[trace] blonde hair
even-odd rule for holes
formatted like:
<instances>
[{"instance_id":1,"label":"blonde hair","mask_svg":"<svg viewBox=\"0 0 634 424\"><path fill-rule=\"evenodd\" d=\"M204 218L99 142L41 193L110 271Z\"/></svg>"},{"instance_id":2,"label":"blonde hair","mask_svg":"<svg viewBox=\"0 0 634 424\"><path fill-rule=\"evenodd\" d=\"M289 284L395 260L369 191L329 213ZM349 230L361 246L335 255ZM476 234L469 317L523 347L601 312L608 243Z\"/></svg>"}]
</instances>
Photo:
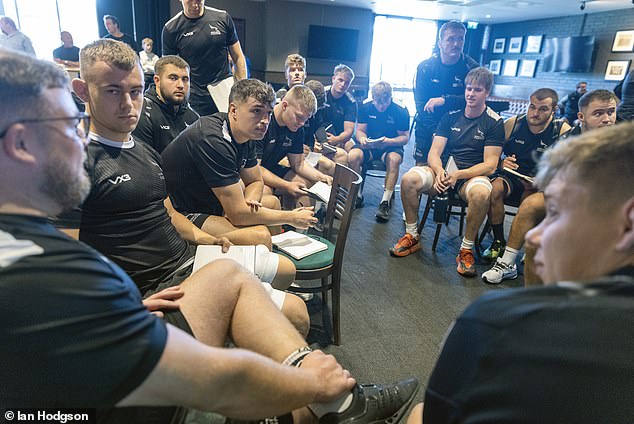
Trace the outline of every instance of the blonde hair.
<instances>
[{"instance_id":1,"label":"blonde hair","mask_svg":"<svg viewBox=\"0 0 634 424\"><path fill-rule=\"evenodd\" d=\"M80 52L80 70L82 78L86 79L90 73L89 70L96 62L101 61L122 70L130 71L136 66L140 66L139 58L136 52L128 45L122 42L110 39L99 39L85 46Z\"/></svg>"},{"instance_id":2,"label":"blonde hair","mask_svg":"<svg viewBox=\"0 0 634 424\"><path fill-rule=\"evenodd\" d=\"M384 81L380 81L373 86L371 90L372 98L375 101L381 104L386 104L392 97L392 88L390 84Z\"/></svg>"},{"instance_id":3,"label":"blonde hair","mask_svg":"<svg viewBox=\"0 0 634 424\"><path fill-rule=\"evenodd\" d=\"M285 68L285 73L288 73L291 66L295 65L300 66L304 69L305 72L306 68L306 61L304 57L298 54L291 54L286 57L284 68Z\"/></svg>"},{"instance_id":4,"label":"blonde hair","mask_svg":"<svg viewBox=\"0 0 634 424\"><path fill-rule=\"evenodd\" d=\"M586 187L589 193L593 207L606 208L612 208L634 196L634 168L631 163L634 156L634 122L627 122L612 126L596 129L584 133L578 137L572 137L563 142L557 143L553 148L546 151L540 160L538 172L535 179L538 186L542 189L546 188L557 175L565 174Z\"/></svg>"},{"instance_id":5,"label":"blonde hair","mask_svg":"<svg viewBox=\"0 0 634 424\"><path fill-rule=\"evenodd\" d=\"M334 68L333 73L333 75L337 75L338 73L342 73L347 76L350 80L351 81L353 80L355 76L353 70L348 66L344 64L339 64Z\"/></svg>"},{"instance_id":6,"label":"blonde hair","mask_svg":"<svg viewBox=\"0 0 634 424\"><path fill-rule=\"evenodd\" d=\"M471 84L475 82L484 87L487 92L490 92L493 86L494 79L491 71L484 67L478 67L469 71L465 78L465 85Z\"/></svg>"},{"instance_id":7,"label":"blonde hair","mask_svg":"<svg viewBox=\"0 0 634 424\"><path fill-rule=\"evenodd\" d=\"M291 87L285 95L283 99L289 103L297 106L304 112L313 115L317 110L317 101L313 91L309 88L300 84L295 86Z\"/></svg>"}]
</instances>

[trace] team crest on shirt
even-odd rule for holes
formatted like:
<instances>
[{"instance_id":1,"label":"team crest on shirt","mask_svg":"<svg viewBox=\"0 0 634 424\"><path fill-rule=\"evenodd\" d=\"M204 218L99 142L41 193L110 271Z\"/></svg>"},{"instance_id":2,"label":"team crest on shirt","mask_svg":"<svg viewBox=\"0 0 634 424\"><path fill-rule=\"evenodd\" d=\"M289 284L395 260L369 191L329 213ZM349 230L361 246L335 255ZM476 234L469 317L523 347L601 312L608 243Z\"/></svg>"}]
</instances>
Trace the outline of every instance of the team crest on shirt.
<instances>
[{"instance_id":1,"label":"team crest on shirt","mask_svg":"<svg viewBox=\"0 0 634 424\"><path fill-rule=\"evenodd\" d=\"M220 30L216 27L210 24L208 24L210 29L210 35L214 36L217 35L221 35L221 34Z\"/></svg>"},{"instance_id":2,"label":"team crest on shirt","mask_svg":"<svg viewBox=\"0 0 634 424\"><path fill-rule=\"evenodd\" d=\"M247 160L246 158L243 158L241 161L239 169L240 170L244 168L246 166Z\"/></svg>"},{"instance_id":3,"label":"team crest on shirt","mask_svg":"<svg viewBox=\"0 0 634 424\"><path fill-rule=\"evenodd\" d=\"M286 137L282 145L284 147L288 147L292 146L292 140L290 138Z\"/></svg>"},{"instance_id":4,"label":"team crest on shirt","mask_svg":"<svg viewBox=\"0 0 634 424\"><path fill-rule=\"evenodd\" d=\"M479 129L477 129L475 134L474 137L475 140L485 140L485 136L483 132Z\"/></svg>"},{"instance_id":5,"label":"team crest on shirt","mask_svg":"<svg viewBox=\"0 0 634 424\"><path fill-rule=\"evenodd\" d=\"M395 122L392 116L388 116L387 120L386 121L387 124L395 124Z\"/></svg>"}]
</instances>

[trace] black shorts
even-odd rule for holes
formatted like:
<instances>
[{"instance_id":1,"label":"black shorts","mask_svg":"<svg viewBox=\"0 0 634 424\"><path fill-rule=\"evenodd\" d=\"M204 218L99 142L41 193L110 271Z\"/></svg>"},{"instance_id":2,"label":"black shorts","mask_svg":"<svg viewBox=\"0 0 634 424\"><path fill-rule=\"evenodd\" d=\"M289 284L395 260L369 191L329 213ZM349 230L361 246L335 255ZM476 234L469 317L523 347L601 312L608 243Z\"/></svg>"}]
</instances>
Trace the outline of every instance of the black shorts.
<instances>
[{"instance_id":1,"label":"black shorts","mask_svg":"<svg viewBox=\"0 0 634 424\"><path fill-rule=\"evenodd\" d=\"M415 142L414 157L417 163L426 163L428 154L431 147L436 127L426 127L422 125L417 123L415 133Z\"/></svg>"},{"instance_id":2,"label":"black shorts","mask_svg":"<svg viewBox=\"0 0 634 424\"><path fill-rule=\"evenodd\" d=\"M284 179L285 175L291 170L291 168L279 164L275 164L272 168L267 168L268 170L280 178Z\"/></svg>"},{"instance_id":3,"label":"black shorts","mask_svg":"<svg viewBox=\"0 0 634 424\"><path fill-rule=\"evenodd\" d=\"M167 277L164 281L160 283L153 289L146 291L143 295L144 299L163 290L180 284L191 275L193 268L193 256L192 260L187 264L183 266ZM193 336L193 332L180 310L173 310L163 310L164 315L163 320L167 323L171 324Z\"/></svg>"},{"instance_id":4,"label":"black shorts","mask_svg":"<svg viewBox=\"0 0 634 424\"><path fill-rule=\"evenodd\" d=\"M201 230L204 223L209 216L211 216L210 214L194 213L187 213L189 214L184 214L186 218L190 221L197 227Z\"/></svg>"},{"instance_id":5,"label":"black shorts","mask_svg":"<svg viewBox=\"0 0 634 424\"><path fill-rule=\"evenodd\" d=\"M389 147L381 149L362 149L359 144L355 144L351 149L358 149L362 150L364 156L363 161L368 162L375 160L382 160L384 163L383 155L389 153L393 152L398 154L402 159L404 155L404 150L402 146L394 147Z\"/></svg>"},{"instance_id":6,"label":"black shorts","mask_svg":"<svg viewBox=\"0 0 634 424\"><path fill-rule=\"evenodd\" d=\"M505 183L506 187L510 190L506 195L505 200L506 201L512 204L519 204L524 196L525 192L529 191L534 192L538 191L536 189L533 191L531 187L527 190L528 182L525 184L522 179L516 176L506 172L502 171L498 171L490 177L493 180L497 178L502 179Z\"/></svg>"}]
</instances>

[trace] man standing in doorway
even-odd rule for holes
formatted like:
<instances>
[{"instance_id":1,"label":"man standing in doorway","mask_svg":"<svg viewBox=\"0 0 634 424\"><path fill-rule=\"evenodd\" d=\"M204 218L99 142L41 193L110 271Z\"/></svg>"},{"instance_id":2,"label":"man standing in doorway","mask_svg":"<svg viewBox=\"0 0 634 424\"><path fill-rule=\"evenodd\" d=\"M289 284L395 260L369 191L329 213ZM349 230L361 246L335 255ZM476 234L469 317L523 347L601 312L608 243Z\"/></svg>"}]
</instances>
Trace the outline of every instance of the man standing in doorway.
<instances>
[{"instance_id":1,"label":"man standing in doorway","mask_svg":"<svg viewBox=\"0 0 634 424\"><path fill-rule=\"evenodd\" d=\"M463 24L457 21L450 21L442 25L439 32L438 48L439 52L418 65L415 79L414 94L417 114L415 138L416 144L414 155L417 167L425 163L431 146L434 133L441 117L450 110L460 109L464 108L464 78L469 71L478 66L477 62L463 53L466 30Z\"/></svg>"},{"instance_id":2,"label":"man standing in doorway","mask_svg":"<svg viewBox=\"0 0 634 424\"><path fill-rule=\"evenodd\" d=\"M139 52L139 48L136 41L133 36L123 33L120 29L120 24L119 20L116 16L110 15L104 15L103 18L104 25L109 33L103 38L109 38L114 40L123 42L129 45L135 52Z\"/></svg>"},{"instance_id":3,"label":"man standing in doorway","mask_svg":"<svg viewBox=\"0 0 634 424\"><path fill-rule=\"evenodd\" d=\"M190 103L193 109L202 116L209 115L219 111L219 106L214 103L208 91L208 85L224 80L231 76L228 58L229 54L235 65L235 79L240 80L246 78L246 60L241 48L232 18L227 11L206 7L203 0L181 0L183 10L165 24L162 34L163 50L163 55L178 55L188 62L191 72L191 96Z\"/></svg>"}]
</instances>

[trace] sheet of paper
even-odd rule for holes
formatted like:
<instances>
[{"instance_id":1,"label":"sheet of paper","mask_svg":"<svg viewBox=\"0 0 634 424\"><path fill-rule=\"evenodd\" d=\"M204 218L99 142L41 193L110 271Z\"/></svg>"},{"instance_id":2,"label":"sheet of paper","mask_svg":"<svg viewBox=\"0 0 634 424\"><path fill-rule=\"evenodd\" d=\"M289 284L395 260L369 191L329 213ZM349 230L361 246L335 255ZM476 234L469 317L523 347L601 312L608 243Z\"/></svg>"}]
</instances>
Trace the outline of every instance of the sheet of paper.
<instances>
[{"instance_id":1,"label":"sheet of paper","mask_svg":"<svg viewBox=\"0 0 634 424\"><path fill-rule=\"evenodd\" d=\"M199 245L197 248L192 272L195 272L205 265L219 259L232 259L244 267L251 272L255 272L255 250L256 246L230 246L228 253L222 253L222 246L212 245Z\"/></svg>"},{"instance_id":2,"label":"sheet of paper","mask_svg":"<svg viewBox=\"0 0 634 424\"><path fill-rule=\"evenodd\" d=\"M311 152L305 157L305 161L311 165L311 166L316 167L322 155L321 153Z\"/></svg>"},{"instance_id":3,"label":"sheet of paper","mask_svg":"<svg viewBox=\"0 0 634 424\"><path fill-rule=\"evenodd\" d=\"M306 192L312 194L322 201L326 203L329 201L332 187L325 183L320 181L321 182L317 182L307 189L305 189Z\"/></svg>"},{"instance_id":4,"label":"sheet of paper","mask_svg":"<svg viewBox=\"0 0 634 424\"><path fill-rule=\"evenodd\" d=\"M228 112L229 102L229 95L234 82L233 75L223 80L207 85L207 88L216 106L220 112Z\"/></svg>"},{"instance_id":5,"label":"sheet of paper","mask_svg":"<svg viewBox=\"0 0 634 424\"><path fill-rule=\"evenodd\" d=\"M298 233L294 231L287 231L283 233L273 236L272 241L277 248L290 255L294 258L298 260L310 255L327 249L329 247L324 243L314 239L306 235Z\"/></svg>"},{"instance_id":6,"label":"sheet of paper","mask_svg":"<svg viewBox=\"0 0 634 424\"><path fill-rule=\"evenodd\" d=\"M448 174L451 174L459 170L457 166L453 157L454 156L450 156L447 162L445 169Z\"/></svg>"}]
</instances>

